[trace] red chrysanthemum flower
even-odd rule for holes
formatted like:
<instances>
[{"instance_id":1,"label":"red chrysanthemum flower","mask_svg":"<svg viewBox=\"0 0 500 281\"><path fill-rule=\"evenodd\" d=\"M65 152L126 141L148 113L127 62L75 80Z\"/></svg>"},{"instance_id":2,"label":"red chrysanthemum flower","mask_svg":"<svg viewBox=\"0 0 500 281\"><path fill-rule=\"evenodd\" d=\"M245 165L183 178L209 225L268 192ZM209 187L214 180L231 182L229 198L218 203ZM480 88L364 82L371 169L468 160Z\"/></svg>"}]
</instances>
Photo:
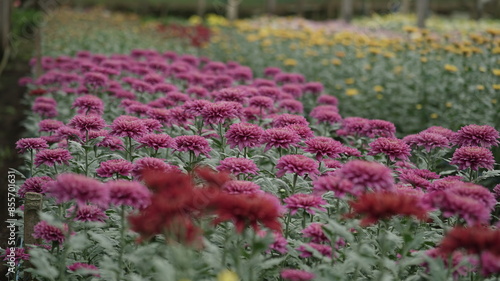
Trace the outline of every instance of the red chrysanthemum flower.
<instances>
[{"instance_id":1,"label":"red chrysanthemum flower","mask_svg":"<svg viewBox=\"0 0 500 281\"><path fill-rule=\"evenodd\" d=\"M355 200L349 202L352 209L351 213L346 216L351 217L359 215L363 217L360 224L362 226L367 226L375 223L381 220L400 215L403 216L413 216L421 220L425 220L427 217L427 210L420 201L418 197L413 196L402 193L396 193L381 191L383 192L365 193L363 194Z\"/></svg>"}]
</instances>

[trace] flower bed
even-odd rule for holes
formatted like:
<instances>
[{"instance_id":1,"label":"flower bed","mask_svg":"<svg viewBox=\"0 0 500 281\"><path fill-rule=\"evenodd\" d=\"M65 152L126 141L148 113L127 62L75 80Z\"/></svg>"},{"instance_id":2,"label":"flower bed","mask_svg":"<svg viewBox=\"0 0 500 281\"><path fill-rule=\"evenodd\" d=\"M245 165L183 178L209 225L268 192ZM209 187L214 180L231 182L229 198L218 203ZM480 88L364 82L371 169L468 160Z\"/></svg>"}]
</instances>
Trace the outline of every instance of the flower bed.
<instances>
[{"instance_id":1,"label":"flower bed","mask_svg":"<svg viewBox=\"0 0 500 281\"><path fill-rule=\"evenodd\" d=\"M500 248L496 203L500 188L486 179L498 175L491 147L498 146L499 132L491 126L471 124L456 131L436 126L398 140L396 125L384 120L341 116L339 109L344 105L334 96L325 94L322 83L305 81L304 75L267 67L263 73L267 78L255 78L252 69L235 62L224 63L190 55L138 49L127 55L104 55L81 51L75 56L45 57L42 62L45 73L37 79L26 78L20 81L31 89L26 99L33 108L26 125L30 136L17 142L17 148L26 160L18 194L21 199L29 192L42 193L45 198L39 222L35 227L33 235L40 243L16 249L17 265L41 280L364 280L448 279L479 280L497 275L500 270ZM26 259L33 266L26 270Z\"/></svg>"}]
</instances>

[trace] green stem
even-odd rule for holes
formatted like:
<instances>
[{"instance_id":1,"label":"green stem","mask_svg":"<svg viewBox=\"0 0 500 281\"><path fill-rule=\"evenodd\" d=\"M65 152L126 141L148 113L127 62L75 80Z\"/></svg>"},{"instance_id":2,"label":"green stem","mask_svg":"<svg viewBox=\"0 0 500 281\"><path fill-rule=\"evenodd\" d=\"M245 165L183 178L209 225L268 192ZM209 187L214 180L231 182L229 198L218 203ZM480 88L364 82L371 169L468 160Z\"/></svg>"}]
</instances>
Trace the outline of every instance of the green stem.
<instances>
[{"instance_id":1,"label":"green stem","mask_svg":"<svg viewBox=\"0 0 500 281\"><path fill-rule=\"evenodd\" d=\"M29 177L33 177L33 168L34 162L33 157L34 159L33 149L30 149L30 172Z\"/></svg>"},{"instance_id":2,"label":"green stem","mask_svg":"<svg viewBox=\"0 0 500 281\"><path fill-rule=\"evenodd\" d=\"M125 228L125 206L121 204L120 215L120 235L119 248L120 246L119 252L118 263L119 263L117 275L117 281L121 280L122 269L123 265L124 244Z\"/></svg>"},{"instance_id":3,"label":"green stem","mask_svg":"<svg viewBox=\"0 0 500 281\"><path fill-rule=\"evenodd\" d=\"M298 174L294 174L293 179L291 190L291 194L289 195L291 195L295 194L296 185L298 177Z\"/></svg>"},{"instance_id":4,"label":"green stem","mask_svg":"<svg viewBox=\"0 0 500 281\"><path fill-rule=\"evenodd\" d=\"M59 265L59 276L58 280L62 281L66 281L66 261L68 253L69 245L69 240L71 236L72 230L72 223L74 218L75 218L78 211L78 205L75 205L75 208L72 215L70 217L67 222L67 226L68 226L66 234L65 232L65 237L61 259Z\"/></svg>"},{"instance_id":5,"label":"green stem","mask_svg":"<svg viewBox=\"0 0 500 281\"><path fill-rule=\"evenodd\" d=\"M288 239L289 235L289 223L290 225L292 214L291 216L291 211L289 211L288 215L285 222L285 239Z\"/></svg>"}]
</instances>

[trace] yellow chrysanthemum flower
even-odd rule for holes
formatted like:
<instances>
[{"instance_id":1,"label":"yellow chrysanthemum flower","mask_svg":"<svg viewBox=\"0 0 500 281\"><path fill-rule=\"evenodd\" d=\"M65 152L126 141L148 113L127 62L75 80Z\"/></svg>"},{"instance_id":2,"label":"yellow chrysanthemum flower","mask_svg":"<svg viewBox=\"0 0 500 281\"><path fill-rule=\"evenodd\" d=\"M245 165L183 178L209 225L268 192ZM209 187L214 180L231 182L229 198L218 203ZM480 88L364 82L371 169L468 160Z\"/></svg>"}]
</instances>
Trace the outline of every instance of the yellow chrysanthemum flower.
<instances>
[{"instance_id":1,"label":"yellow chrysanthemum flower","mask_svg":"<svg viewBox=\"0 0 500 281\"><path fill-rule=\"evenodd\" d=\"M377 85L373 87L373 89L376 93L377 91L378 93L383 91L385 89L381 86L379 85Z\"/></svg>"},{"instance_id":2,"label":"yellow chrysanthemum flower","mask_svg":"<svg viewBox=\"0 0 500 281\"><path fill-rule=\"evenodd\" d=\"M444 68L446 71L453 72L457 72L458 70L459 69L455 66L450 64L445 64Z\"/></svg>"},{"instance_id":3,"label":"yellow chrysanthemum flower","mask_svg":"<svg viewBox=\"0 0 500 281\"><path fill-rule=\"evenodd\" d=\"M421 57L420 60L422 63L427 63L428 62L428 58L426 57Z\"/></svg>"},{"instance_id":4,"label":"yellow chrysanthemum flower","mask_svg":"<svg viewBox=\"0 0 500 281\"><path fill-rule=\"evenodd\" d=\"M284 60L283 63L286 66L296 66L298 64L297 60L289 58L288 58Z\"/></svg>"},{"instance_id":5,"label":"yellow chrysanthemum flower","mask_svg":"<svg viewBox=\"0 0 500 281\"><path fill-rule=\"evenodd\" d=\"M492 71L495 76L500 76L500 69L493 69Z\"/></svg>"},{"instance_id":6,"label":"yellow chrysanthemum flower","mask_svg":"<svg viewBox=\"0 0 500 281\"><path fill-rule=\"evenodd\" d=\"M354 84L355 83L355 79L353 78L349 78L345 79L345 84L350 85Z\"/></svg>"},{"instance_id":7,"label":"yellow chrysanthemum flower","mask_svg":"<svg viewBox=\"0 0 500 281\"><path fill-rule=\"evenodd\" d=\"M436 119L440 116L436 113L432 113L430 116L430 118L435 119Z\"/></svg>"},{"instance_id":8,"label":"yellow chrysanthemum flower","mask_svg":"<svg viewBox=\"0 0 500 281\"><path fill-rule=\"evenodd\" d=\"M421 110L423 108L422 104L418 104L415 106L417 110Z\"/></svg>"},{"instance_id":9,"label":"yellow chrysanthemum flower","mask_svg":"<svg viewBox=\"0 0 500 281\"><path fill-rule=\"evenodd\" d=\"M221 271L217 276L217 280L220 281L238 281L240 280L237 274L234 272L226 269L226 270Z\"/></svg>"},{"instance_id":10,"label":"yellow chrysanthemum flower","mask_svg":"<svg viewBox=\"0 0 500 281\"><path fill-rule=\"evenodd\" d=\"M359 94L359 91L357 89L353 88L349 88L345 90L347 91L345 92L347 96L354 96Z\"/></svg>"},{"instance_id":11,"label":"yellow chrysanthemum flower","mask_svg":"<svg viewBox=\"0 0 500 281\"><path fill-rule=\"evenodd\" d=\"M477 85L476 88L478 90L483 90L486 88L482 85Z\"/></svg>"},{"instance_id":12,"label":"yellow chrysanthemum flower","mask_svg":"<svg viewBox=\"0 0 500 281\"><path fill-rule=\"evenodd\" d=\"M331 62L333 65L337 65L338 66L342 64L342 61L339 59L335 58L331 60Z\"/></svg>"},{"instance_id":13,"label":"yellow chrysanthemum flower","mask_svg":"<svg viewBox=\"0 0 500 281\"><path fill-rule=\"evenodd\" d=\"M497 104L497 99L492 99L491 102L493 104Z\"/></svg>"},{"instance_id":14,"label":"yellow chrysanthemum flower","mask_svg":"<svg viewBox=\"0 0 500 281\"><path fill-rule=\"evenodd\" d=\"M454 105L450 102L446 102L445 106L448 108L450 108Z\"/></svg>"},{"instance_id":15,"label":"yellow chrysanthemum flower","mask_svg":"<svg viewBox=\"0 0 500 281\"><path fill-rule=\"evenodd\" d=\"M493 89L496 90L500 90L500 84L493 84Z\"/></svg>"}]
</instances>

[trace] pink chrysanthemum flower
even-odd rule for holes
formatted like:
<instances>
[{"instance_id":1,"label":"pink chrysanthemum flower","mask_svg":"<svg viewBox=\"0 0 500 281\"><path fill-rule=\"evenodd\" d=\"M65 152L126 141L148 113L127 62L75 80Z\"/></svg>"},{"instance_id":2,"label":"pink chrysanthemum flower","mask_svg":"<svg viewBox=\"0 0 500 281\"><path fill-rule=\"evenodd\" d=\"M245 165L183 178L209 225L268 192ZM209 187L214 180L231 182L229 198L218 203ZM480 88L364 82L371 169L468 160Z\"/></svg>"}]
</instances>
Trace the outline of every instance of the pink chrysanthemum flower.
<instances>
[{"instance_id":1,"label":"pink chrysanthemum flower","mask_svg":"<svg viewBox=\"0 0 500 281\"><path fill-rule=\"evenodd\" d=\"M45 118L50 118L55 117L58 115L57 106L53 104L47 103L41 102L43 103L37 103L35 102L32 107L32 111L36 113Z\"/></svg>"},{"instance_id":2,"label":"pink chrysanthemum flower","mask_svg":"<svg viewBox=\"0 0 500 281\"><path fill-rule=\"evenodd\" d=\"M471 146L465 146L457 149L454 153L450 162L451 165L457 165L460 170L464 170L469 168L473 170L477 170L480 168L485 168L492 171L495 161L494 157L492 153L489 149L483 147Z\"/></svg>"},{"instance_id":3,"label":"pink chrysanthemum flower","mask_svg":"<svg viewBox=\"0 0 500 281\"><path fill-rule=\"evenodd\" d=\"M292 124L285 127L283 128L289 129L297 133L301 139L302 139L306 140L314 137L314 133L311 128L307 125Z\"/></svg>"},{"instance_id":4,"label":"pink chrysanthemum flower","mask_svg":"<svg viewBox=\"0 0 500 281\"><path fill-rule=\"evenodd\" d=\"M369 120L367 126L366 131L366 135L371 138L382 137L390 138L394 138L395 136L396 129L394 124L388 121L375 119L373 120Z\"/></svg>"},{"instance_id":5,"label":"pink chrysanthemum flower","mask_svg":"<svg viewBox=\"0 0 500 281\"><path fill-rule=\"evenodd\" d=\"M336 97L329 95L320 95L317 100L317 104L331 105L336 106L338 105L338 100Z\"/></svg>"},{"instance_id":6,"label":"pink chrysanthemum flower","mask_svg":"<svg viewBox=\"0 0 500 281\"><path fill-rule=\"evenodd\" d=\"M301 102L294 99L283 99L285 100L281 100L278 106L279 109L285 110L291 113L299 114L303 113L303 105Z\"/></svg>"},{"instance_id":7,"label":"pink chrysanthemum flower","mask_svg":"<svg viewBox=\"0 0 500 281\"><path fill-rule=\"evenodd\" d=\"M16 142L16 150L17 148L19 153L23 153L27 151L28 150L39 150L48 148L49 146L46 140L39 138L22 138Z\"/></svg>"},{"instance_id":8,"label":"pink chrysanthemum flower","mask_svg":"<svg viewBox=\"0 0 500 281\"><path fill-rule=\"evenodd\" d=\"M133 170L134 166L132 163L126 160L122 159L114 159L106 161L100 163L100 167L96 169L96 172L98 176L103 177L112 177L116 175L129 176L130 176L132 170Z\"/></svg>"},{"instance_id":9,"label":"pink chrysanthemum flower","mask_svg":"<svg viewBox=\"0 0 500 281\"><path fill-rule=\"evenodd\" d=\"M274 240L272 244L270 246L269 244L269 249L274 250L282 254L283 254L289 251L288 250L287 247L288 243L287 239L283 237L280 233L274 232L273 235Z\"/></svg>"},{"instance_id":10,"label":"pink chrysanthemum flower","mask_svg":"<svg viewBox=\"0 0 500 281\"><path fill-rule=\"evenodd\" d=\"M206 100L192 100L183 104L182 107L187 113L193 116L200 116L202 112L205 107L211 104L212 103Z\"/></svg>"},{"instance_id":11,"label":"pink chrysanthemum flower","mask_svg":"<svg viewBox=\"0 0 500 281\"><path fill-rule=\"evenodd\" d=\"M239 158L229 157L220 161L220 165L216 169L220 171L225 171L237 176L240 174L252 174L257 175L259 170L257 166L253 160L245 158Z\"/></svg>"},{"instance_id":12,"label":"pink chrysanthemum flower","mask_svg":"<svg viewBox=\"0 0 500 281\"><path fill-rule=\"evenodd\" d=\"M316 243L322 243L326 242L329 243L330 241L328 237L325 234L323 230L323 224L319 223L312 223L302 230L303 236L307 238L311 238L311 242Z\"/></svg>"},{"instance_id":13,"label":"pink chrysanthemum flower","mask_svg":"<svg viewBox=\"0 0 500 281\"><path fill-rule=\"evenodd\" d=\"M280 68L276 67L266 67L264 70L264 75L267 76L273 77L277 74L282 72Z\"/></svg>"},{"instance_id":14,"label":"pink chrysanthemum flower","mask_svg":"<svg viewBox=\"0 0 500 281\"><path fill-rule=\"evenodd\" d=\"M46 185L50 182L53 181L51 177L45 176L41 176L43 177L33 177L26 179L24 183L21 186L18 192L18 194L20 198L24 198L26 193L29 192L34 192L44 194L46 189Z\"/></svg>"},{"instance_id":15,"label":"pink chrysanthemum flower","mask_svg":"<svg viewBox=\"0 0 500 281\"><path fill-rule=\"evenodd\" d=\"M41 120L38 124L39 130L39 132L54 132L59 128L62 126L64 126L64 123L58 120L48 119L43 119L45 120Z\"/></svg>"},{"instance_id":16,"label":"pink chrysanthemum flower","mask_svg":"<svg viewBox=\"0 0 500 281\"><path fill-rule=\"evenodd\" d=\"M93 205L85 205L83 206L79 206L79 207L75 216L74 220L78 221L87 222L104 222L108 217L103 210L103 209L97 206ZM74 213L74 211L75 207L73 206L67 210L67 217L71 217Z\"/></svg>"},{"instance_id":17,"label":"pink chrysanthemum flower","mask_svg":"<svg viewBox=\"0 0 500 281\"><path fill-rule=\"evenodd\" d=\"M111 135L123 137L140 138L146 133L147 133L147 129L141 119L131 116L122 115L116 118L112 123L110 127L112 129L110 133Z\"/></svg>"},{"instance_id":18,"label":"pink chrysanthemum flower","mask_svg":"<svg viewBox=\"0 0 500 281\"><path fill-rule=\"evenodd\" d=\"M60 203L76 200L79 205L84 205L88 202L94 203L100 206L107 206L109 198L109 191L104 187L102 183L92 178L77 174L65 173L57 176L56 180L46 185L46 193L50 196L56 198L57 202Z\"/></svg>"},{"instance_id":19,"label":"pink chrysanthemum flower","mask_svg":"<svg viewBox=\"0 0 500 281\"><path fill-rule=\"evenodd\" d=\"M159 121L161 123L168 123L169 119L169 111L171 110L164 108L149 108L146 113L148 117Z\"/></svg>"},{"instance_id":20,"label":"pink chrysanthemum flower","mask_svg":"<svg viewBox=\"0 0 500 281\"><path fill-rule=\"evenodd\" d=\"M262 135L261 142L266 144L264 151L266 151L273 147L282 148L288 149L291 146L297 145L300 140L299 135L294 131L287 128L272 128L264 131Z\"/></svg>"},{"instance_id":21,"label":"pink chrysanthemum flower","mask_svg":"<svg viewBox=\"0 0 500 281\"><path fill-rule=\"evenodd\" d=\"M445 137L449 140L452 140L455 134L456 133L451 130L443 127L437 126L434 126L430 127L421 132L422 133L433 133L441 135Z\"/></svg>"},{"instance_id":22,"label":"pink chrysanthemum flower","mask_svg":"<svg viewBox=\"0 0 500 281\"><path fill-rule=\"evenodd\" d=\"M380 137L375 140L369 144L370 148L368 155L372 155L385 154L391 161L395 161L396 158L403 160L407 160L411 154L411 150L409 146L403 141L399 139L395 138L390 138Z\"/></svg>"},{"instance_id":23,"label":"pink chrysanthemum flower","mask_svg":"<svg viewBox=\"0 0 500 281\"><path fill-rule=\"evenodd\" d=\"M470 183L460 183L441 191L437 191L427 194L424 199L429 205L440 209L445 217L457 215L465 220L469 226L479 224L488 223L490 219L492 209L496 203L496 200L493 194L487 189L481 186Z\"/></svg>"},{"instance_id":24,"label":"pink chrysanthemum flower","mask_svg":"<svg viewBox=\"0 0 500 281\"><path fill-rule=\"evenodd\" d=\"M251 97L248 102L249 106L255 107L262 111L263 110L268 110L273 108L274 106L274 101L272 98L264 96L253 96L255 97Z\"/></svg>"},{"instance_id":25,"label":"pink chrysanthemum flower","mask_svg":"<svg viewBox=\"0 0 500 281\"><path fill-rule=\"evenodd\" d=\"M105 75L101 73L95 72L88 72L84 74L83 80L83 84L90 88L102 88L106 86L108 82L108 77Z\"/></svg>"},{"instance_id":26,"label":"pink chrysanthemum flower","mask_svg":"<svg viewBox=\"0 0 500 281\"><path fill-rule=\"evenodd\" d=\"M353 188L354 184L350 181L342 178L336 175L329 175L320 177L314 181L313 180L313 185L314 193L324 193L330 191L334 192L335 196L341 198L345 197L345 194L349 194L358 195L358 193Z\"/></svg>"},{"instance_id":27,"label":"pink chrysanthemum flower","mask_svg":"<svg viewBox=\"0 0 500 281\"><path fill-rule=\"evenodd\" d=\"M138 182L134 181L120 180L116 180L114 181L110 181L105 184L109 190L110 196L110 203L116 206L126 205L127 206L131 206L138 209L142 209L146 207L150 204L151 199L151 194L147 187Z\"/></svg>"},{"instance_id":28,"label":"pink chrysanthemum flower","mask_svg":"<svg viewBox=\"0 0 500 281\"><path fill-rule=\"evenodd\" d=\"M423 132L418 133L420 134L410 135L403 138L404 142L411 146L424 147L427 152L429 152L434 148L449 148L449 139L444 136L440 134L435 133Z\"/></svg>"},{"instance_id":29,"label":"pink chrysanthemum flower","mask_svg":"<svg viewBox=\"0 0 500 281\"><path fill-rule=\"evenodd\" d=\"M303 90L300 84L287 84L282 86L282 90L283 92L291 95L295 98L299 98L302 96L303 92Z\"/></svg>"},{"instance_id":30,"label":"pink chrysanthemum flower","mask_svg":"<svg viewBox=\"0 0 500 281\"><path fill-rule=\"evenodd\" d=\"M56 164L69 164L69 160L73 158L68 150L60 148L55 148L57 149L45 149L38 152L35 157L34 163L37 167L43 164L44 164L51 167L55 165Z\"/></svg>"},{"instance_id":31,"label":"pink chrysanthemum flower","mask_svg":"<svg viewBox=\"0 0 500 281\"><path fill-rule=\"evenodd\" d=\"M313 109L310 114L311 117L317 120L317 123L323 123L334 124L339 123L343 120L336 107L337 106L329 105L320 105Z\"/></svg>"},{"instance_id":32,"label":"pink chrysanthemum flower","mask_svg":"<svg viewBox=\"0 0 500 281\"><path fill-rule=\"evenodd\" d=\"M143 171L154 170L162 172L179 171L181 170L176 166L169 164L165 163L164 160L158 158L148 157L142 157L144 158L137 159L134 163L134 168L132 172L133 177L138 180L142 179L142 175Z\"/></svg>"},{"instance_id":33,"label":"pink chrysanthemum flower","mask_svg":"<svg viewBox=\"0 0 500 281\"><path fill-rule=\"evenodd\" d=\"M449 176L439 180L433 181L427 189L428 193L445 190L456 185L458 185L462 184L461 177L454 176Z\"/></svg>"},{"instance_id":34,"label":"pink chrysanthemum flower","mask_svg":"<svg viewBox=\"0 0 500 281\"><path fill-rule=\"evenodd\" d=\"M27 253L27 249L23 248L10 247L6 247L5 250L4 254L0 255L0 258L4 258L2 260L6 262L11 262L13 261L16 266L21 262L21 261L26 260L26 261L30 259L30 255Z\"/></svg>"},{"instance_id":35,"label":"pink chrysanthemum flower","mask_svg":"<svg viewBox=\"0 0 500 281\"><path fill-rule=\"evenodd\" d=\"M172 139L169 135L165 134L157 134L152 133L144 135L137 141L142 144L137 148L148 146L156 150L157 150L161 148L168 148L172 147Z\"/></svg>"},{"instance_id":36,"label":"pink chrysanthemum flower","mask_svg":"<svg viewBox=\"0 0 500 281\"><path fill-rule=\"evenodd\" d=\"M400 174L399 178L401 182L409 184L414 188L421 188L426 189L430 187L431 183L430 181L422 177L412 169L402 169L401 171L400 169Z\"/></svg>"},{"instance_id":37,"label":"pink chrysanthemum flower","mask_svg":"<svg viewBox=\"0 0 500 281\"><path fill-rule=\"evenodd\" d=\"M358 117L348 117L343 120L342 125L342 135L357 136L366 136L366 132L369 124L369 120L364 118Z\"/></svg>"},{"instance_id":38,"label":"pink chrysanthemum flower","mask_svg":"<svg viewBox=\"0 0 500 281\"><path fill-rule=\"evenodd\" d=\"M309 244L299 246L297 249L301 254L298 257L305 258L313 257L313 250L309 249L312 248L323 256L330 257L332 256L332 249L330 245L319 244L315 243L307 243Z\"/></svg>"},{"instance_id":39,"label":"pink chrysanthemum flower","mask_svg":"<svg viewBox=\"0 0 500 281\"><path fill-rule=\"evenodd\" d=\"M488 148L492 146L498 146L500 135L498 131L494 128L490 126L486 125L480 125L473 124L462 127L453 137L451 141L455 144L461 147L466 146L479 146Z\"/></svg>"},{"instance_id":40,"label":"pink chrysanthemum flower","mask_svg":"<svg viewBox=\"0 0 500 281\"><path fill-rule=\"evenodd\" d=\"M495 195L495 196L497 199L497 201L500 201L500 184L497 184L493 189L493 191Z\"/></svg>"},{"instance_id":41,"label":"pink chrysanthemum flower","mask_svg":"<svg viewBox=\"0 0 500 281\"><path fill-rule=\"evenodd\" d=\"M294 194L284 199L283 201L286 205L285 206L290 212L291 216L292 215L296 214L300 209L310 214L315 214L316 210L323 211L327 210L321 205L326 205L327 203L321 196L317 196L312 194L308 194L298 193L299 194Z\"/></svg>"},{"instance_id":42,"label":"pink chrysanthemum flower","mask_svg":"<svg viewBox=\"0 0 500 281\"><path fill-rule=\"evenodd\" d=\"M284 279L288 281L309 281L314 279L315 278L315 274L303 270L291 269L285 269L281 271L280 276Z\"/></svg>"},{"instance_id":43,"label":"pink chrysanthemum flower","mask_svg":"<svg viewBox=\"0 0 500 281\"><path fill-rule=\"evenodd\" d=\"M353 194L358 194L363 192L367 189L371 189L375 191L390 191L394 189L394 179L389 168L380 163L360 160L353 160L343 165L338 171L338 176L353 182Z\"/></svg>"},{"instance_id":44,"label":"pink chrysanthemum flower","mask_svg":"<svg viewBox=\"0 0 500 281\"><path fill-rule=\"evenodd\" d=\"M211 151L211 147L206 139L200 136L196 135L183 135L185 136L180 136L173 138L173 147L175 151L186 152L193 152L197 156L200 154L204 154L208 158L210 158L209 152Z\"/></svg>"},{"instance_id":45,"label":"pink chrysanthemum flower","mask_svg":"<svg viewBox=\"0 0 500 281\"><path fill-rule=\"evenodd\" d=\"M90 271L97 271L94 273L89 273L92 275L97 277L101 277L100 276L97 272L99 269L95 266L90 264L77 262L71 265L67 266L68 270L76 272L81 270Z\"/></svg>"},{"instance_id":46,"label":"pink chrysanthemum flower","mask_svg":"<svg viewBox=\"0 0 500 281\"><path fill-rule=\"evenodd\" d=\"M321 161L324 157L337 158L344 150L343 145L339 142L331 138L327 137L315 137L305 141L306 146L303 150L310 153L315 154L316 160Z\"/></svg>"},{"instance_id":47,"label":"pink chrysanthemum flower","mask_svg":"<svg viewBox=\"0 0 500 281\"><path fill-rule=\"evenodd\" d=\"M304 117L300 115L288 114L281 114L273 118L271 125L276 128L287 127L285 126L294 125L301 125L308 126L309 122Z\"/></svg>"},{"instance_id":48,"label":"pink chrysanthemum flower","mask_svg":"<svg viewBox=\"0 0 500 281\"><path fill-rule=\"evenodd\" d=\"M98 115L76 115L69 121L68 126L75 128L82 132L86 132L90 131L95 130L95 131L103 129L106 125L106 123L102 117Z\"/></svg>"},{"instance_id":49,"label":"pink chrysanthemum flower","mask_svg":"<svg viewBox=\"0 0 500 281\"><path fill-rule=\"evenodd\" d=\"M337 169L342 167L343 165L343 163L337 160L331 159L324 159L323 162L327 168L332 169Z\"/></svg>"},{"instance_id":50,"label":"pink chrysanthemum flower","mask_svg":"<svg viewBox=\"0 0 500 281\"><path fill-rule=\"evenodd\" d=\"M124 150L124 144L122 139L118 137L110 136L106 136L103 140L97 143L96 146L102 147L106 147L110 149L111 150Z\"/></svg>"},{"instance_id":51,"label":"pink chrysanthemum flower","mask_svg":"<svg viewBox=\"0 0 500 281\"><path fill-rule=\"evenodd\" d=\"M72 105L72 108L78 108L78 113L81 114L91 114L102 115L104 111L104 104L102 100L96 96L92 95L87 95L76 98Z\"/></svg>"},{"instance_id":52,"label":"pink chrysanthemum flower","mask_svg":"<svg viewBox=\"0 0 500 281\"><path fill-rule=\"evenodd\" d=\"M318 166L319 168L318 162L317 162L310 158L303 155L295 155L291 154L287 155L281 157L278 161L276 165L277 170L276 175L281 178L285 173L289 173L296 174L303 177L306 173L310 176L319 174Z\"/></svg>"},{"instance_id":53,"label":"pink chrysanthemum flower","mask_svg":"<svg viewBox=\"0 0 500 281\"><path fill-rule=\"evenodd\" d=\"M142 122L146 128L146 133L151 133L155 131L160 131L163 126L160 121L159 121L155 119L148 118L144 119L141 119Z\"/></svg>"},{"instance_id":54,"label":"pink chrysanthemum flower","mask_svg":"<svg viewBox=\"0 0 500 281\"><path fill-rule=\"evenodd\" d=\"M205 122L212 124L218 124L223 123L227 120L237 118L241 115L242 108L241 104L233 102L228 102L222 101L224 102L218 102L209 104L202 110L201 114Z\"/></svg>"},{"instance_id":55,"label":"pink chrysanthemum flower","mask_svg":"<svg viewBox=\"0 0 500 281\"><path fill-rule=\"evenodd\" d=\"M237 88L225 88L213 93L214 100L215 102L222 101L230 101L239 103L243 104L246 100L246 92L241 89Z\"/></svg>"},{"instance_id":56,"label":"pink chrysanthemum flower","mask_svg":"<svg viewBox=\"0 0 500 281\"><path fill-rule=\"evenodd\" d=\"M260 146L261 142L260 141L262 134L263 136L264 130L257 125L248 123L240 122L242 123L238 123L232 124L225 134L228 143L232 149L237 147L241 150L247 147L249 148L254 147Z\"/></svg>"},{"instance_id":57,"label":"pink chrysanthemum flower","mask_svg":"<svg viewBox=\"0 0 500 281\"><path fill-rule=\"evenodd\" d=\"M173 91L175 92L170 92L166 94L166 97L170 100L177 104L182 104L192 99L187 95L179 92Z\"/></svg>"},{"instance_id":58,"label":"pink chrysanthemum flower","mask_svg":"<svg viewBox=\"0 0 500 281\"><path fill-rule=\"evenodd\" d=\"M173 108L169 110L168 117L168 124L173 125L182 126L186 128L187 128L186 125L190 124L193 116L191 115L187 112L182 107L178 106Z\"/></svg>"},{"instance_id":59,"label":"pink chrysanthemum flower","mask_svg":"<svg viewBox=\"0 0 500 281\"><path fill-rule=\"evenodd\" d=\"M324 87L322 83L320 82L307 82L303 87L304 92L309 92L313 94L317 94L321 93L324 89Z\"/></svg>"},{"instance_id":60,"label":"pink chrysanthemum flower","mask_svg":"<svg viewBox=\"0 0 500 281\"><path fill-rule=\"evenodd\" d=\"M233 180L226 182L222 187L222 189L226 192L230 194L252 194L261 193L263 192L260 187L260 186L252 182L246 181L234 180Z\"/></svg>"},{"instance_id":61,"label":"pink chrysanthemum flower","mask_svg":"<svg viewBox=\"0 0 500 281\"><path fill-rule=\"evenodd\" d=\"M65 237L65 233L67 230L67 225L64 225L64 230L52 225L50 225L45 221L41 221L35 225L34 228L33 237L37 239L42 239L46 242L50 243L53 242L57 242L60 244L64 243Z\"/></svg>"},{"instance_id":62,"label":"pink chrysanthemum flower","mask_svg":"<svg viewBox=\"0 0 500 281\"><path fill-rule=\"evenodd\" d=\"M259 86L258 88L258 92L260 96L264 96L273 99L273 101L276 101L280 99L281 93L279 89L273 86Z\"/></svg>"}]
</instances>

